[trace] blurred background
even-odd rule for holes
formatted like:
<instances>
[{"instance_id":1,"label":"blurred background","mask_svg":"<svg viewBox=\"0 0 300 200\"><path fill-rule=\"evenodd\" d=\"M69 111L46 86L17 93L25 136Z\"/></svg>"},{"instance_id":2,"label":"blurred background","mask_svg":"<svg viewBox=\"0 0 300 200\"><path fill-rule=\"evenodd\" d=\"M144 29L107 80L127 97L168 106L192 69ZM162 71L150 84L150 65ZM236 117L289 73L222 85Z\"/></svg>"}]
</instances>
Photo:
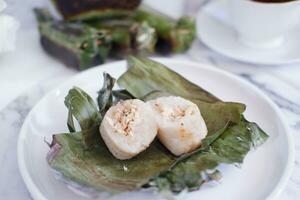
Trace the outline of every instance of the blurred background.
<instances>
[{"instance_id":1,"label":"blurred background","mask_svg":"<svg viewBox=\"0 0 300 200\"><path fill-rule=\"evenodd\" d=\"M47 80L51 81L53 77L61 77L64 79L76 72L69 68L65 68L62 63L48 56L43 50L40 44L37 21L32 8L46 8L57 17L59 15L50 0L25 0L21 2L16 0L6 0L7 7L1 12L1 15L8 15L14 18L19 24L19 30L15 33L17 34L14 51L0 53L0 84L1 88L10 88L5 90L5 95L2 93L0 100L0 109L5 107L9 102L25 91L39 82ZM197 1L190 0L186 1L182 0L166 0L162 1L158 0L145 0L143 3L148 5L176 19L189 10L195 14L196 10L194 6L195 5L199 6L206 1L201 0ZM3 22L0 26L0 31L11 26L9 22ZM11 35L13 38L13 33L6 35ZM2 38L4 41L4 36Z\"/></svg>"}]
</instances>

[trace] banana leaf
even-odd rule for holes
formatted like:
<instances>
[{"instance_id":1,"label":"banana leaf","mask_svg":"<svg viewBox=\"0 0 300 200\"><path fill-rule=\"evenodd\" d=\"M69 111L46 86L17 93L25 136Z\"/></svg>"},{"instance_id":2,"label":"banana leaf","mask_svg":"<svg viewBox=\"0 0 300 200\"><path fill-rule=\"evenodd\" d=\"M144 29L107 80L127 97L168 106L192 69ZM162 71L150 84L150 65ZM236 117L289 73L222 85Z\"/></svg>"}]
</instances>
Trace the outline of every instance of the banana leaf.
<instances>
[{"instance_id":1,"label":"banana leaf","mask_svg":"<svg viewBox=\"0 0 300 200\"><path fill-rule=\"evenodd\" d=\"M152 12L151 13L140 9L136 11L132 14L131 18L139 22L146 22L156 30L158 37L158 41L156 45L156 50L161 53L169 53L174 52L176 53L183 52L189 49L196 36L196 28L194 19L190 17L186 16L182 17L177 21L161 14Z\"/></svg>"},{"instance_id":2,"label":"banana leaf","mask_svg":"<svg viewBox=\"0 0 300 200\"><path fill-rule=\"evenodd\" d=\"M68 119L67 123L70 133L76 132L76 130L73 119L74 117L79 123L80 127L82 131L82 136L81 136L83 144L87 148L92 145L96 141L93 139L97 138L99 126L102 119L102 117L98 111L96 105L90 96L81 89L77 87L73 87L75 88L71 89L65 99L65 104L69 111L68 115Z\"/></svg>"},{"instance_id":3,"label":"banana leaf","mask_svg":"<svg viewBox=\"0 0 300 200\"><path fill-rule=\"evenodd\" d=\"M126 100L135 98L126 90L122 89L120 90L114 90L112 91L114 100L113 102L116 103L122 100Z\"/></svg>"},{"instance_id":4,"label":"banana leaf","mask_svg":"<svg viewBox=\"0 0 300 200\"><path fill-rule=\"evenodd\" d=\"M269 136L254 123L249 122L241 115L245 109L245 105L239 103L227 102L223 102L213 95L174 72L163 65L150 59L144 58L129 57L128 64L129 70L118 79L118 84L128 90L131 94L137 98L144 98L151 93L151 98L170 94L183 97L192 101L197 104L206 123L208 130L208 135L203 143L209 145L205 150L197 151L185 160L176 163L176 165L166 172L161 173L160 176L154 178L144 187L155 187L162 191L170 191L177 193L187 189L190 191L197 189L207 180L207 170L214 169L221 163L232 164L238 164L242 163L245 156L250 150L262 144ZM231 125L222 132L218 134L218 130L228 126L228 122L232 122ZM206 172L206 176L202 175Z\"/></svg>"},{"instance_id":5,"label":"banana leaf","mask_svg":"<svg viewBox=\"0 0 300 200\"><path fill-rule=\"evenodd\" d=\"M237 125L232 125L225 131L221 133L217 139L216 138L206 150L199 151L186 159L178 163L170 170L153 179L146 185L143 187L155 187L162 191L178 193L186 189L189 191L193 191L199 189L202 184L211 180L220 179L220 172L216 169L220 163L231 164L238 164L242 163L245 156L250 150L262 144L267 139L267 135L262 130L258 130L256 123L249 123L243 120ZM211 177L209 170L213 170L218 173L218 177ZM255 130L248 131L251 127ZM252 143L256 140L255 144Z\"/></svg>"},{"instance_id":6,"label":"banana leaf","mask_svg":"<svg viewBox=\"0 0 300 200\"><path fill-rule=\"evenodd\" d=\"M34 9L39 26L39 30L41 38L41 42L42 46L46 52L53 56L57 58L67 65L81 70L103 63L108 56L111 49L111 36L104 30L98 30L81 23L70 23L62 21L55 20L46 9Z\"/></svg>"},{"instance_id":7,"label":"banana leaf","mask_svg":"<svg viewBox=\"0 0 300 200\"><path fill-rule=\"evenodd\" d=\"M82 70L101 64L105 61L108 56L116 58L123 58L124 56L131 55L145 56L154 53L155 51L163 53L180 52L186 51L191 45L195 37L195 24L194 20L186 16L182 17L177 21L157 13L152 13L140 10L133 11L129 16L116 19L110 17L103 19L95 17L90 20L64 21L55 19L47 9L35 8L34 11L38 24L40 35L41 45L46 52L59 60L66 65ZM89 8L89 12L80 14L94 15L92 13L111 13L110 10L101 11L94 8ZM66 3L58 0L54 0L55 4L62 4ZM72 1L70 7L74 6ZM117 11L117 9L113 9L113 12ZM109 8L110 3L106 4ZM83 1L79 4L85 4Z\"/></svg>"},{"instance_id":8,"label":"banana leaf","mask_svg":"<svg viewBox=\"0 0 300 200\"><path fill-rule=\"evenodd\" d=\"M155 47L157 40L156 30L145 21L140 23L134 21L130 19L115 20L109 19L111 20L96 20L84 22L90 26L99 30L104 30L108 31L112 38L112 48L111 55L112 57L121 58L127 55L147 55L152 53L155 51Z\"/></svg>"},{"instance_id":9,"label":"banana leaf","mask_svg":"<svg viewBox=\"0 0 300 200\"><path fill-rule=\"evenodd\" d=\"M193 152L179 157L172 155L157 139L144 152L129 160L118 160L110 153L100 136L98 126L101 122L102 116L96 105L88 95L78 88L74 88L76 92L71 90L66 99L66 105L69 110L68 118L70 133L55 134L47 159L50 166L64 181L84 191L102 191L119 192L137 190L146 187L156 188L160 190L176 193L185 189L192 190L196 189L209 178L214 179L219 178L218 171L209 174L208 169L214 169L221 163L240 163L251 147L259 145L264 142L267 136L257 125L246 121L242 115L245 108L243 104L222 102L214 96L160 64L150 60L131 57L129 61L129 70L116 81L125 89L116 91L112 90L112 77L104 74L105 80L98 98L98 107L106 109L106 105L112 105L115 99L130 98L150 99L168 94L179 95L180 91L195 102L199 107L209 130L208 137L204 139L202 146ZM82 129L78 132L74 126L73 115ZM194 91L199 94L190 94L184 90ZM155 83L157 79L162 79L159 84ZM144 76L144 82L139 78ZM177 80L182 84L175 84ZM167 80L172 77L172 81Z\"/></svg>"},{"instance_id":10,"label":"banana leaf","mask_svg":"<svg viewBox=\"0 0 300 200\"><path fill-rule=\"evenodd\" d=\"M104 80L103 85L99 92L98 93L97 101L99 108L99 112L103 115L105 114L108 109L112 106L113 102L113 95L112 90L116 81L115 79L108 74L104 72L103 75Z\"/></svg>"},{"instance_id":11,"label":"banana leaf","mask_svg":"<svg viewBox=\"0 0 300 200\"><path fill-rule=\"evenodd\" d=\"M170 33L170 37L169 39L172 45L172 51L175 52L183 52L189 49L196 36L196 28L194 19L190 17L184 16L183 15L178 21L174 30Z\"/></svg>"},{"instance_id":12,"label":"banana leaf","mask_svg":"<svg viewBox=\"0 0 300 200\"><path fill-rule=\"evenodd\" d=\"M132 10L139 6L141 0L51 0L57 9L64 18L66 20L88 20L98 18L118 18L128 16Z\"/></svg>"},{"instance_id":13,"label":"banana leaf","mask_svg":"<svg viewBox=\"0 0 300 200\"><path fill-rule=\"evenodd\" d=\"M165 92L178 96L182 96L189 99L198 99L207 102L212 103L220 100L212 94L206 91L195 84L186 79L177 73L169 69L163 65L149 59L137 58L138 57L129 56L127 62L129 68L127 72L122 75L117 81L118 84L123 87L129 92L133 95L138 98L142 98L154 91L158 91Z\"/></svg>"},{"instance_id":14,"label":"banana leaf","mask_svg":"<svg viewBox=\"0 0 300 200\"><path fill-rule=\"evenodd\" d=\"M39 25L40 24L47 22L54 21L54 19L49 10L44 8L34 8L33 10L37 21Z\"/></svg>"}]
</instances>

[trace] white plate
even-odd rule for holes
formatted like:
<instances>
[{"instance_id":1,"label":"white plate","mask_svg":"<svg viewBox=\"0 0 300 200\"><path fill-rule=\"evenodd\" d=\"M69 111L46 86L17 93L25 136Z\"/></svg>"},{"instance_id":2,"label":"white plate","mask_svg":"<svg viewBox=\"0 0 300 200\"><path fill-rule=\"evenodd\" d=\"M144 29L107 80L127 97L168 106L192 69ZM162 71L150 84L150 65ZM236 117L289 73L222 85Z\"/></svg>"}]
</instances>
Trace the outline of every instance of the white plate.
<instances>
[{"instance_id":1,"label":"white plate","mask_svg":"<svg viewBox=\"0 0 300 200\"><path fill-rule=\"evenodd\" d=\"M218 1L213 1L204 6L199 12L197 18L197 33L202 42L215 51L231 58L242 61L251 63L271 65L290 64L300 62L300 27L286 35L284 43L280 46L276 48L266 49L251 48L243 44L239 41L236 33L233 28L229 14L228 4L226 0L222 0Z\"/></svg>"},{"instance_id":2,"label":"white plate","mask_svg":"<svg viewBox=\"0 0 300 200\"><path fill-rule=\"evenodd\" d=\"M179 61L168 59L157 59L193 82L204 88L226 101L233 101L242 102L247 105L246 115L247 119L257 122L270 136L267 142L256 150L249 153L246 158L244 163L241 168L233 166L222 165L220 168L223 174L223 178L220 183L208 184L199 190L188 194L187 199L192 200L201 199L217 200L221 199L236 200L253 200L270 198L271 199L275 197L281 192L289 177L291 172L294 155L294 151L291 138L285 120L279 110L272 101L256 88L240 78L218 69L200 64L184 61ZM102 75L103 70L109 73L114 77L118 77L127 70L125 61L120 61L94 68L81 73L49 93L34 107L28 115L22 127L18 143L18 159L20 171L25 183L33 198L40 200L64 200L68 199L77 200L84 198L74 193L63 184L55 179L48 166L45 158L49 149L44 140L51 141L51 135L55 133L68 132L66 124L67 112L63 102L68 90L74 86L79 86L94 97L101 86L103 80ZM113 197L113 199L132 200L142 199L146 200L161 199L158 195L142 192L135 192Z\"/></svg>"}]
</instances>

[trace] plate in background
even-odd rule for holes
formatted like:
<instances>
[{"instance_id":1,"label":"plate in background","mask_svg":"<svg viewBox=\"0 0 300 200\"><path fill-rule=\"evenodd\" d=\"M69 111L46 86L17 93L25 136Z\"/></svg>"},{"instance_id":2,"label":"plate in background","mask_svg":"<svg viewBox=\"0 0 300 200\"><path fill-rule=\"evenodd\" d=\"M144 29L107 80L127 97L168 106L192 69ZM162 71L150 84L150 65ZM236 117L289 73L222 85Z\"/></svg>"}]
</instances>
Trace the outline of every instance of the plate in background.
<instances>
[{"instance_id":1,"label":"plate in background","mask_svg":"<svg viewBox=\"0 0 300 200\"><path fill-rule=\"evenodd\" d=\"M238 39L237 35L232 26L229 14L228 4L227 0L220 0L218 1L212 1L208 3L199 10L196 21L197 27L197 33L199 38L205 45L219 53L231 58L241 61L250 63L270 65L275 65L290 64L300 62L300 27L293 31L287 34L283 43L281 46L274 48L268 48L262 49L249 47L241 43Z\"/></svg>"}]
</instances>

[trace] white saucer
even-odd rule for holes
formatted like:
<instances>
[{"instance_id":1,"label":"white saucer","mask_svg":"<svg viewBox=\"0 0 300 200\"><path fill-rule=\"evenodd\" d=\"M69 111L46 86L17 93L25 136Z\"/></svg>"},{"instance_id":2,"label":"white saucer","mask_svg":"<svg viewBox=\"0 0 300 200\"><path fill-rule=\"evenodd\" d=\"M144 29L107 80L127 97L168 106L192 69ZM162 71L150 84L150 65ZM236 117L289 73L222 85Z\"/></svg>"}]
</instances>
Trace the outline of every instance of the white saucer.
<instances>
[{"instance_id":1,"label":"white saucer","mask_svg":"<svg viewBox=\"0 0 300 200\"><path fill-rule=\"evenodd\" d=\"M228 4L226 0L220 1L214 1L204 6L199 12L197 18L197 30L198 36L202 42L212 49L228 57L238 60L251 63L271 65L291 64L293 63L300 62L300 28L291 32L286 35L284 43L280 47L269 49L262 49L252 48L245 45L241 43L238 39L237 35L232 26L227 6Z\"/></svg>"}]
</instances>

